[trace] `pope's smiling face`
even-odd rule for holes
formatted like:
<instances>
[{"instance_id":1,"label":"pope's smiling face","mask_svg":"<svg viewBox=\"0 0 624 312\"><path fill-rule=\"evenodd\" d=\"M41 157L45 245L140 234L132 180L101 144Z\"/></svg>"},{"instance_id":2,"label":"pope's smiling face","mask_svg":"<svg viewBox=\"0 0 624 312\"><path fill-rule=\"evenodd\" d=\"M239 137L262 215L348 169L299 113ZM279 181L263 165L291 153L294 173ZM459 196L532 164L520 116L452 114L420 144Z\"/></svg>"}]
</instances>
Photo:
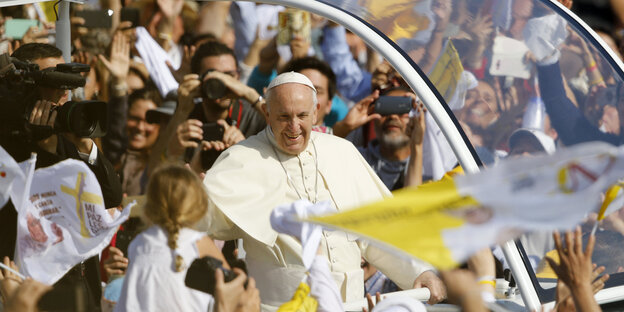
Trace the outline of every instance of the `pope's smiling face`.
<instances>
[{"instance_id":1,"label":"pope's smiling face","mask_svg":"<svg viewBox=\"0 0 624 312\"><path fill-rule=\"evenodd\" d=\"M314 105L314 93L312 89L302 84L294 83L286 83L275 87L268 92L267 97L267 103L264 107L265 117L273 132L278 146L283 152L293 155L297 155L302 152L306 148L309 141L311 129L316 122L317 117L318 105Z\"/></svg>"}]
</instances>

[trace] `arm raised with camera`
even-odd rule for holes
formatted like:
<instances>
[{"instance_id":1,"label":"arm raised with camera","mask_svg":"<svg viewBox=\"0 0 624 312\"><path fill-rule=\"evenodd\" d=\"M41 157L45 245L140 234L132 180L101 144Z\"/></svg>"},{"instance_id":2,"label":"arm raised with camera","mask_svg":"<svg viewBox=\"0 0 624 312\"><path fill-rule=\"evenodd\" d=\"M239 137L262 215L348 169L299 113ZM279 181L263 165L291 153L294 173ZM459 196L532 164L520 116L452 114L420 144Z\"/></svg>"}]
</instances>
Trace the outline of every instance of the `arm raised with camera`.
<instances>
[{"instance_id":1,"label":"arm raised with camera","mask_svg":"<svg viewBox=\"0 0 624 312\"><path fill-rule=\"evenodd\" d=\"M379 91L375 90L371 95L363 99L350 109L345 118L334 125L333 130L334 135L344 138L352 131L360 127L373 120L381 118L381 115L376 113L370 113L370 107L379 97Z\"/></svg>"},{"instance_id":2,"label":"arm raised with camera","mask_svg":"<svg viewBox=\"0 0 624 312\"><path fill-rule=\"evenodd\" d=\"M190 74L185 76L183 81L178 88L178 105L164 132L161 133L153 148L148 165L148 176L155 169L160 162L169 159L175 159L175 157L169 155L169 147L172 140L178 141L178 127L187 121L188 116L194 109L194 104L193 99L199 95L200 85L199 76L195 74ZM198 145L192 141L188 143L190 147ZM175 154L176 150L170 150ZM198 136L193 134L194 137Z\"/></svg>"},{"instance_id":3,"label":"arm raised with camera","mask_svg":"<svg viewBox=\"0 0 624 312\"><path fill-rule=\"evenodd\" d=\"M410 155L406 175L405 186L411 186L413 187L422 184L423 164L423 149L424 135L426 127L425 117L426 109L422 103L416 102L415 100L414 105L418 115L411 117L407 128L409 137ZM413 94L409 93L409 95L414 96Z\"/></svg>"},{"instance_id":4,"label":"arm raised with camera","mask_svg":"<svg viewBox=\"0 0 624 312\"><path fill-rule=\"evenodd\" d=\"M251 103L258 112L263 113L261 107L264 102L263 98L260 95L255 89L251 87L246 85L239 80L232 76L216 71L212 71L207 73L204 79L210 79L212 78L220 80L225 85L229 92L239 98L245 99L247 102Z\"/></svg>"}]
</instances>

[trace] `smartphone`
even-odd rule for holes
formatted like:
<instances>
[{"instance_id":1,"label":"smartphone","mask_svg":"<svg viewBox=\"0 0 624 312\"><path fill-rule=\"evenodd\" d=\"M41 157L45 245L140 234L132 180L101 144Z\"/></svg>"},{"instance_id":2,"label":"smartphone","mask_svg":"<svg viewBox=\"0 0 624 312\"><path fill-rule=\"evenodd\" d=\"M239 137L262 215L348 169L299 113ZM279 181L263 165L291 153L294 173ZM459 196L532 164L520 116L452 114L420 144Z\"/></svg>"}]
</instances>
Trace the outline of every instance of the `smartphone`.
<instances>
[{"instance_id":1,"label":"smartphone","mask_svg":"<svg viewBox=\"0 0 624 312\"><path fill-rule=\"evenodd\" d=\"M222 141L224 133L224 128L220 125L216 123L206 123L202 125L203 137L203 141ZM219 152L212 150L207 151L202 151L201 154L202 160L202 164L205 168L209 168L219 155ZM188 148L185 150L184 161L185 163L189 163L192 159L193 155L195 152L195 148ZM195 142L200 143L199 140L194 140Z\"/></svg>"},{"instance_id":2,"label":"smartphone","mask_svg":"<svg viewBox=\"0 0 624 312\"><path fill-rule=\"evenodd\" d=\"M203 140L206 141L219 141L223 140L224 130L224 128L220 125L216 123L206 123L202 125L203 136Z\"/></svg>"},{"instance_id":3,"label":"smartphone","mask_svg":"<svg viewBox=\"0 0 624 312\"><path fill-rule=\"evenodd\" d=\"M236 278L236 273L230 270L223 268L222 261L206 255L205 257L194 260L187 271L185 279L185 284L187 287L211 294L214 294L216 281L215 276L215 269L221 269L224 274L224 280L226 283ZM247 287L247 281L244 286Z\"/></svg>"},{"instance_id":4,"label":"smartphone","mask_svg":"<svg viewBox=\"0 0 624 312\"><path fill-rule=\"evenodd\" d=\"M125 7L121 9L121 14L120 18L122 22L125 21L129 21L132 23L132 27L136 27L139 26L140 14L140 10L137 8L131 8Z\"/></svg>"},{"instance_id":5,"label":"smartphone","mask_svg":"<svg viewBox=\"0 0 624 312\"><path fill-rule=\"evenodd\" d=\"M86 22L81 27L92 28L112 28L112 16L110 15L108 10L83 10L81 11L76 11L75 15L78 17L82 17Z\"/></svg>"},{"instance_id":6,"label":"smartphone","mask_svg":"<svg viewBox=\"0 0 624 312\"><path fill-rule=\"evenodd\" d=\"M376 101L374 105L374 111L382 116L395 114L400 115L404 114L409 113L412 108L412 104L413 98L406 96L380 96Z\"/></svg>"},{"instance_id":7,"label":"smartphone","mask_svg":"<svg viewBox=\"0 0 624 312\"><path fill-rule=\"evenodd\" d=\"M115 247L122 251L125 257L129 256L128 255L128 248L131 242L141 231L144 227L142 222L139 217L130 217L123 225L123 229L118 230L116 234Z\"/></svg>"},{"instance_id":8,"label":"smartphone","mask_svg":"<svg viewBox=\"0 0 624 312\"><path fill-rule=\"evenodd\" d=\"M5 22L5 33L6 37L11 38L18 40L21 40L26 33L30 27L39 26L39 21L30 19L7 19Z\"/></svg>"}]
</instances>

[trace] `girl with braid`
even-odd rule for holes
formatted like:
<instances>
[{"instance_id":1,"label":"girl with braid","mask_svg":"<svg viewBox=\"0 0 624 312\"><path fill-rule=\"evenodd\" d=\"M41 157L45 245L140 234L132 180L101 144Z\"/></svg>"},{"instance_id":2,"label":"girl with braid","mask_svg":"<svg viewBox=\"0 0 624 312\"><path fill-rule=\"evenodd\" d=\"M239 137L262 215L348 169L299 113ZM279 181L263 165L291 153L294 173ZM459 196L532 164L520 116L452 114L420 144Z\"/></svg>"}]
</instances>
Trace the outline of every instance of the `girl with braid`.
<instances>
[{"instance_id":1,"label":"girl with braid","mask_svg":"<svg viewBox=\"0 0 624 312\"><path fill-rule=\"evenodd\" d=\"M172 165L163 167L153 173L147 187L144 215L152 226L137 236L130 245L128 251L129 264L120 299L117 303L115 311L209 311L213 309L214 301L211 295L186 287L184 282L186 275L186 271L194 259L206 256L211 256L222 261L224 267L229 268L222 254L211 239L203 233L190 229L205 214L208 207L208 198L203 185L196 175L184 167Z\"/></svg>"}]
</instances>

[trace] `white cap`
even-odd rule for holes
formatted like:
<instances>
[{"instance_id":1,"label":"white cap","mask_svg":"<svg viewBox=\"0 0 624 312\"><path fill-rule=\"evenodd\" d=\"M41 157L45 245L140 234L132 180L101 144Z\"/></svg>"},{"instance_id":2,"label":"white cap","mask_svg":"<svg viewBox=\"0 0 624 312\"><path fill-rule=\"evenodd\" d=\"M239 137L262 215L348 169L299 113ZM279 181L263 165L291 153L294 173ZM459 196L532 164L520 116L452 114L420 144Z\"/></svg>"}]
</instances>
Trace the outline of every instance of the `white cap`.
<instances>
[{"instance_id":1,"label":"white cap","mask_svg":"<svg viewBox=\"0 0 624 312\"><path fill-rule=\"evenodd\" d=\"M296 83L305 85L311 88L316 95L316 90L311 81L305 75L295 72L290 72L282 73L276 77L272 80L267 88L267 91L277 86L288 83Z\"/></svg>"},{"instance_id":2,"label":"white cap","mask_svg":"<svg viewBox=\"0 0 624 312\"><path fill-rule=\"evenodd\" d=\"M523 128L519 128L512 133L509 139L509 145L510 149L517 144L518 140L524 137L532 138L534 142L538 143L542 150L548 154L554 154L556 147L554 140L550 136L546 135L543 131L536 129Z\"/></svg>"}]
</instances>

